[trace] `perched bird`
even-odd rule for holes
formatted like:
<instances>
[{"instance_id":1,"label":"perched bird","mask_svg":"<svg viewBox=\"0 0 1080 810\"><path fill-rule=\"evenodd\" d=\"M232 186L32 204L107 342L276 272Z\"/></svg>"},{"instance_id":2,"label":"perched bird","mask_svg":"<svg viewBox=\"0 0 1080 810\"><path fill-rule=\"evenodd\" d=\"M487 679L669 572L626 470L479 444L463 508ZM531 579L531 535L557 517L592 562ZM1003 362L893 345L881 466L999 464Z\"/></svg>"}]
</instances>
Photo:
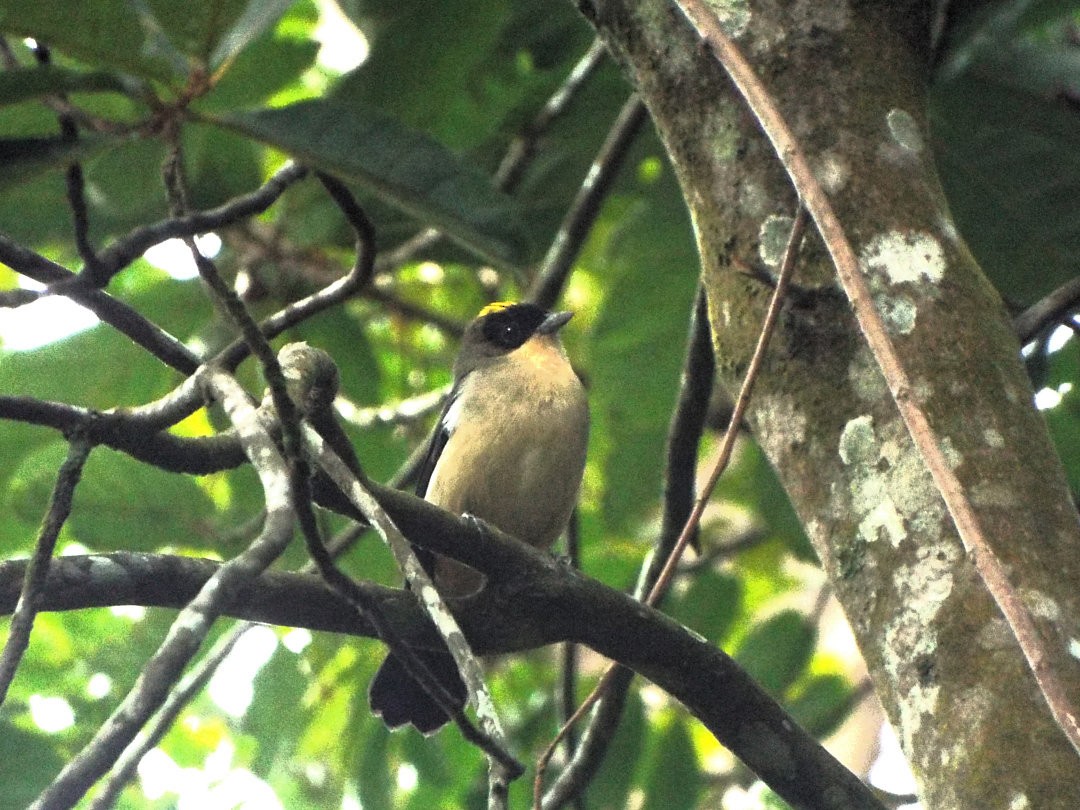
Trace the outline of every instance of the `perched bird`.
<instances>
[{"instance_id":1,"label":"perched bird","mask_svg":"<svg viewBox=\"0 0 1080 810\"><path fill-rule=\"evenodd\" d=\"M571 312L549 312L533 304L498 302L485 307L467 328L453 369L454 383L430 443L416 492L428 501L454 513L472 515L535 547L548 549L566 527L577 498L584 467L589 419L585 392L565 353L557 331L573 317ZM368 693L372 709L391 729L409 723L427 735L446 723L449 717L408 673L398 658L390 653L373 679ZM461 596L477 591L484 582L479 572L453 560L436 557L429 569L444 595ZM462 705L467 694L448 651L420 652L427 666Z\"/></svg>"}]
</instances>

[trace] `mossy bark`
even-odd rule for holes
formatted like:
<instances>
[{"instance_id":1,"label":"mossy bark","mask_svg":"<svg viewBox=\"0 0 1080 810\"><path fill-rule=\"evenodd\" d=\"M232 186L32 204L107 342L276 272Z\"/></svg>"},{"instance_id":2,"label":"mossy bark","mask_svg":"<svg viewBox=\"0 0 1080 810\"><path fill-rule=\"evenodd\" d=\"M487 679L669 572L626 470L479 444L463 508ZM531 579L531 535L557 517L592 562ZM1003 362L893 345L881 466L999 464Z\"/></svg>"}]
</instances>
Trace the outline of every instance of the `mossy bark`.
<instances>
[{"instance_id":1,"label":"mossy bark","mask_svg":"<svg viewBox=\"0 0 1080 810\"><path fill-rule=\"evenodd\" d=\"M925 109L928 4L911 2L716 2L711 2L777 101L840 216L915 385L916 395L943 442L999 555L1028 604L1074 702L1080 701L1080 665L1068 652L1080 637L1080 525L1060 465L1033 400L1009 318L951 222L930 152ZM797 281L754 398L750 420L754 433L777 470L849 617L884 705L901 739L928 808L1080 808L1080 761L1051 718L1020 651L970 562L855 323L817 236L807 241ZM796 198L777 158L721 69L671 0L596 0L579 4L646 101L679 176L697 234L721 379L734 388L746 367L770 290L738 269L775 262Z\"/></svg>"}]
</instances>

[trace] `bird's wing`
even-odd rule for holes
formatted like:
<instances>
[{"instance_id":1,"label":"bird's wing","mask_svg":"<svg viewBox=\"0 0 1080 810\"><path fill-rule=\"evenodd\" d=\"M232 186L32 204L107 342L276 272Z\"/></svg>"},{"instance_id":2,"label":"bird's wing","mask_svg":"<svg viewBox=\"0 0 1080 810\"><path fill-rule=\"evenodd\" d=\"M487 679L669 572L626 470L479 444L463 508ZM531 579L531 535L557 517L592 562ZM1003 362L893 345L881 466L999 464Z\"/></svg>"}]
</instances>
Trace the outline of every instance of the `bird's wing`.
<instances>
[{"instance_id":1,"label":"bird's wing","mask_svg":"<svg viewBox=\"0 0 1080 810\"><path fill-rule=\"evenodd\" d=\"M457 411L460 407L459 400L465 377L456 381L443 406L433 432L430 438L423 462L420 466L416 486L416 494L421 497L425 497L434 470L444 448L451 435L456 424Z\"/></svg>"}]
</instances>

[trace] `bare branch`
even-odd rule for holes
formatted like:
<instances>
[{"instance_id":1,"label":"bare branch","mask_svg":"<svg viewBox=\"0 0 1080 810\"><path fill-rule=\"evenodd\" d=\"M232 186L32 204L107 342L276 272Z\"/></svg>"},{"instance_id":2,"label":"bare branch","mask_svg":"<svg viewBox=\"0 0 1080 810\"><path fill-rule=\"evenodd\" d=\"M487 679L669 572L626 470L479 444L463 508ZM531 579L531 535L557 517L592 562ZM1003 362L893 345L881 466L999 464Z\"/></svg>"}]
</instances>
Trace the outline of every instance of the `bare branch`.
<instances>
[{"instance_id":1,"label":"bare branch","mask_svg":"<svg viewBox=\"0 0 1080 810\"><path fill-rule=\"evenodd\" d=\"M31 631L41 602L58 536L70 513L75 489L80 479L84 465L93 445L81 438L75 438L69 446L68 455L60 468L32 557L27 565L21 593L10 625L8 638L0 655L0 705L3 704L22 657L29 644Z\"/></svg>"}]
</instances>

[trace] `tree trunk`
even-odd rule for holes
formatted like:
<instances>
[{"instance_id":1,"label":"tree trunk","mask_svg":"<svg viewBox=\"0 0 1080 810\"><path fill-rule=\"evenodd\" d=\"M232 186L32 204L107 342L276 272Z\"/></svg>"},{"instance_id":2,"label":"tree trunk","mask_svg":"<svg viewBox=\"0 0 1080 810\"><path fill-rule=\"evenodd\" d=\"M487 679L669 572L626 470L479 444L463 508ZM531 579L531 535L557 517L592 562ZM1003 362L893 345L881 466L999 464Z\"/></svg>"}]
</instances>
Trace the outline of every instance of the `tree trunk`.
<instances>
[{"instance_id":1,"label":"tree trunk","mask_svg":"<svg viewBox=\"0 0 1080 810\"><path fill-rule=\"evenodd\" d=\"M994 547L1031 611L1074 704L1080 696L1080 665L1069 653L1080 637L1080 528L1063 472L1034 402L1008 315L954 227L937 178L924 109L928 56L927 11L922 3L774 1L711 3L777 101L832 202L856 251L931 424L942 439ZM1080 761L1050 715L1016 642L972 565L855 323L819 238L807 239L798 276L751 407L753 432L779 473L845 610L929 808L1080 808ZM797 199L776 157L720 67L671 0L595 0L580 5L643 95L675 166L696 228L721 378L733 388L746 368L770 289L741 270L778 264Z\"/></svg>"}]
</instances>

